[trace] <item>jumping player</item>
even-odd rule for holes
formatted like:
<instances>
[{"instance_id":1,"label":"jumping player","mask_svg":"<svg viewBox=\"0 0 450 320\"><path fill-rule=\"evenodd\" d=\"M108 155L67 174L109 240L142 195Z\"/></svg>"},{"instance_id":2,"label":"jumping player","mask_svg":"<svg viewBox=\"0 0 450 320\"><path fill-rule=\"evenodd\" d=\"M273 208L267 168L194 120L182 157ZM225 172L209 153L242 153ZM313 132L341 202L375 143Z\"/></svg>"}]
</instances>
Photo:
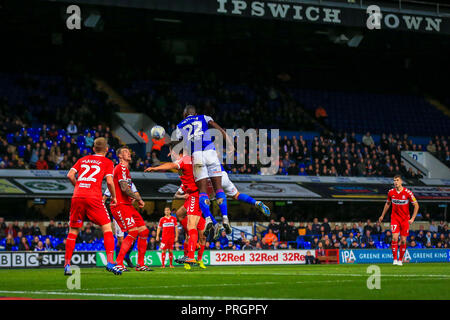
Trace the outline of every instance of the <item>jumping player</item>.
<instances>
[{"instance_id":1,"label":"jumping player","mask_svg":"<svg viewBox=\"0 0 450 320\"><path fill-rule=\"evenodd\" d=\"M145 204L140 195L132 191L131 186L132 184L129 169L129 164L131 161L131 151L126 147L121 147L115 152L119 158L119 163L114 169L114 184L116 189L120 190L117 195L117 206L111 206L111 213L123 232L127 232L127 235L123 241L119 254L116 259L118 269L127 270L123 263L124 257L131 247L137 238L138 260L136 267L136 271L152 271L144 262L147 246L147 242L149 231L142 217L132 204L133 199L137 201L140 208L143 208Z\"/></svg>"},{"instance_id":2,"label":"jumping player","mask_svg":"<svg viewBox=\"0 0 450 320\"><path fill-rule=\"evenodd\" d=\"M178 241L178 236L177 219L171 215L171 209L168 205L164 209L164 216L160 220L157 229L156 237L156 241L159 241L159 236L162 229L162 238L160 247L162 251L161 261L162 259L162 268L165 268L165 263L166 251L169 250L169 256L170 268L174 268L173 263L173 249L174 243Z\"/></svg>"},{"instance_id":3,"label":"jumping player","mask_svg":"<svg viewBox=\"0 0 450 320\"><path fill-rule=\"evenodd\" d=\"M391 224L392 240L393 265L397 265L402 266L403 257L406 251L407 236L409 235L409 228L415 219L419 209L419 205L413 193L408 189L402 186L403 182L400 175L396 175L393 180L394 182L394 188L389 190L387 200L382 213L379 219L380 224L382 221L392 202ZM398 261L397 258L398 245L399 233L401 238L400 247L400 255ZM414 209L412 218L410 218L409 203L413 203Z\"/></svg>"},{"instance_id":4,"label":"jumping player","mask_svg":"<svg viewBox=\"0 0 450 320\"><path fill-rule=\"evenodd\" d=\"M270 210L262 201L258 201L254 199L250 196L239 192L233 182L229 178L228 173L222 168L222 183L223 189L226 195L227 196L236 200L250 204L254 206L260 210L264 215L270 216ZM214 193L210 181L208 181L208 194L211 201L214 200ZM220 231L220 226L218 223L214 225L214 239L218 238ZM184 193L181 186L175 195L176 198L182 198Z\"/></svg>"},{"instance_id":5,"label":"jumping player","mask_svg":"<svg viewBox=\"0 0 450 320\"><path fill-rule=\"evenodd\" d=\"M171 142L170 149L173 158L178 159L174 162L165 163L159 166L146 168L144 172L154 172L171 170L176 169L180 170L180 178L184 187L184 191L187 195L184 206L187 210L187 228L189 237L188 250L188 256L175 260L180 263L197 264L195 258L195 250L197 245L198 235L197 226L202 213L199 204L199 191L194 179L192 160L190 156L184 154L182 150L177 155L174 149L178 142Z\"/></svg>"},{"instance_id":6,"label":"jumping player","mask_svg":"<svg viewBox=\"0 0 450 320\"><path fill-rule=\"evenodd\" d=\"M111 194L111 206L113 207L117 204L116 193L113 178L113 173L114 167L113 162L105 157L108 150L108 146L105 138L101 137L94 140L93 150L95 154L86 156L79 159L66 175L75 188L71 201L69 231L66 241L66 245L64 275L71 275L70 263L75 246L77 236L85 218L86 217L95 224L101 226L104 238L104 242L107 258L107 270L117 275L122 275L121 270L117 268L113 258L114 250L114 238L111 227L111 223L108 212L102 200L102 182L105 176L107 184Z\"/></svg>"},{"instance_id":7,"label":"jumping player","mask_svg":"<svg viewBox=\"0 0 450 320\"><path fill-rule=\"evenodd\" d=\"M199 267L203 269L207 269L206 268L202 259L205 248L206 242L206 237L204 234L204 232L206 225L205 219L202 217L200 217L199 222L197 226L197 229L199 237L198 240L198 244L197 259ZM180 222L183 227L187 235L187 217L186 217ZM187 237L185 241L184 246L185 255L187 255L187 250L189 238ZM190 270L191 268L190 264L185 263L183 267L187 270ZM183 206L179 208L185 211L185 210L184 206Z\"/></svg>"},{"instance_id":8,"label":"jumping player","mask_svg":"<svg viewBox=\"0 0 450 320\"><path fill-rule=\"evenodd\" d=\"M226 133L211 117L204 115L197 115L196 110L194 106L188 105L184 110L183 115L184 119L177 126L175 133L178 140L184 139L193 160L194 166L194 178L199 190L199 196L200 208L206 218L206 233L209 233L214 224L213 217L210 210L210 201L207 194L207 179L210 178L216 193L216 199L223 217L223 225L227 233L231 233L231 228L228 217L226 196L222 187L222 175L221 164L217 155L212 137L208 130L211 128L218 130L226 138L228 147L233 151L233 141Z\"/></svg>"}]
</instances>

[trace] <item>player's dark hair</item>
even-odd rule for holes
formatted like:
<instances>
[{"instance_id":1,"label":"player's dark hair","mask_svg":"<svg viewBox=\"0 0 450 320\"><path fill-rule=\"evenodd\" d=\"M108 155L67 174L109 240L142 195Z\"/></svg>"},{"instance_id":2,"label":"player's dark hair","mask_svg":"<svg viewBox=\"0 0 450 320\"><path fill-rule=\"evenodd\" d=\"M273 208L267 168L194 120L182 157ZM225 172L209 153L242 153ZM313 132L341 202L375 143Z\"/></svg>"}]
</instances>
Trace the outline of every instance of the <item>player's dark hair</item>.
<instances>
[{"instance_id":1,"label":"player's dark hair","mask_svg":"<svg viewBox=\"0 0 450 320\"><path fill-rule=\"evenodd\" d=\"M194 106L192 105L186 105L186 106L183 113L184 118L188 117L189 116L196 115L196 110Z\"/></svg>"},{"instance_id":2,"label":"player's dark hair","mask_svg":"<svg viewBox=\"0 0 450 320\"><path fill-rule=\"evenodd\" d=\"M394 178L395 179L399 178L399 179L403 180L402 179L401 175L395 175Z\"/></svg>"},{"instance_id":3,"label":"player's dark hair","mask_svg":"<svg viewBox=\"0 0 450 320\"><path fill-rule=\"evenodd\" d=\"M164 209L169 208L167 209L172 210L171 206L168 204L167 203L164 207Z\"/></svg>"}]
</instances>

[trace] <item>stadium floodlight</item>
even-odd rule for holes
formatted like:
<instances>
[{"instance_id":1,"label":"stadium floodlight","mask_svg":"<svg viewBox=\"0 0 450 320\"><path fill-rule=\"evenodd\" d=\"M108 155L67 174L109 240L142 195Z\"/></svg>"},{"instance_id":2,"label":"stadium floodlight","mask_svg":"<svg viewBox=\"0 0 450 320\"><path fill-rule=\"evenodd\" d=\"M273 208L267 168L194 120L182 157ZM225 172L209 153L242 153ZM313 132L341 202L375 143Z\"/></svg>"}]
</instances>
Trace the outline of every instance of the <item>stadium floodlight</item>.
<instances>
[{"instance_id":1,"label":"stadium floodlight","mask_svg":"<svg viewBox=\"0 0 450 320\"><path fill-rule=\"evenodd\" d=\"M91 28L97 31L102 31L104 25L101 14L96 12L91 12L88 16L84 22L84 26L88 28Z\"/></svg>"},{"instance_id":2,"label":"stadium floodlight","mask_svg":"<svg viewBox=\"0 0 450 320\"><path fill-rule=\"evenodd\" d=\"M362 40L363 40L364 36L360 34L353 36L347 43L348 46L351 47L358 47Z\"/></svg>"}]
</instances>

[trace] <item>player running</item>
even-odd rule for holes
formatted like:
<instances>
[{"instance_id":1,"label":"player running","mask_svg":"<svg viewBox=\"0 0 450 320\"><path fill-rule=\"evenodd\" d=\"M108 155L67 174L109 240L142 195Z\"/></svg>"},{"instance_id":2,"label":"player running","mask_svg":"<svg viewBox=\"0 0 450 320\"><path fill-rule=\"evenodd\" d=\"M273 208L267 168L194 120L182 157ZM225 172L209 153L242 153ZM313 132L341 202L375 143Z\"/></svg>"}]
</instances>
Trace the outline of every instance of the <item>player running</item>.
<instances>
[{"instance_id":1,"label":"player running","mask_svg":"<svg viewBox=\"0 0 450 320\"><path fill-rule=\"evenodd\" d=\"M118 268L122 270L127 270L123 263L123 259L137 238L138 260L135 271L152 271L144 262L149 232L142 217L132 204L133 199L137 201L140 208L143 208L145 204L140 195L132 191L131 186L132 184L129 169L129 164L131 161L131 151L126 147L121 147L115 152L119 159L119 163L114 169L114 186L121 191L117 193L117 206L111 206L111 212L114 218L123 232L127 232L127 235L123 241L119 254L116 259Z\"/></svg>"},{"instance_id":2,"label":"player running","mask_svg":"<svg viewBox=\"0 0 450 320\"><path fill-rule=\"evenodd\" d=\"M210 208L210 201L207 194L207 179L210 178L216 193L216 199L223 217L223 224L227 234L231 233L231 228L228 217L226 196L222 187L222 175L221 164L217 155L212 137L208 130L211 128L221 131L222 136L226 138L229 148L233 149L233 141L226 133L211 117L204 115L197 115L196 110L194 106L188 105L183 112L184 119L177 126L175 133L178 140L184 139L189 151L193 158L195 183L197 184L199 191L199 200L201 210L206 219L206 231L207 235L216 223L211 213Z\"/></svg>"},{"instance_id":3,"label":"player running","mask_svg":"<svg viewBox=\"0 0 450 320\"><path fill-rule=\"evenodd\" d=\"M177 155L174 149L178 142L171 142L170 146L169 146L172 157L177 160L174 162L168 162L156 167L149 167L143 172L154 172L171 170L176 169L180 170L180 178L184 187L184 190L187 195L184 205L187 211L187 228L189 237L188 248L188 255L180 259L178 259L179 263L198 264L194 257L195 257L195 250L197 245L198 235L197 226L202 213L199 204L199 190L195 182L193 171L192 157L184 154L182 150Z\"/></svg>"},{"instance_id":4,"label":"player running","mask_svg":"<svg viewBox=\"0 0 450 320\"><path fill-rule=\"evenodd\" d=\"M380 224L382 221L392 202L391 224L392 240L393 265L397 265L402 266L403 257L406 251L407 236L409 235L409 228L415 219L419 209L419 205L413 193L408 189L402 186L403 182L400 175L396 175L393 180L394 182L394 188L389 190L387 201L384 207L382 214L379 219ZM400 255L397 261L398 242L399 234L401 238L400 247ZM412 203L414 207L413 215L410 219L409 203Z\"/></svg>"},{"instance_id":5,"label":"player running","mask_svg":"<svg viewBox=\"0 0 450 320\"><path fill-rule=\"evenodd\" d=\"M173 263L173 249L174 243L178 241L178 236L177 219L171 215L171 209L168 205L164 209L164 216L160 220L157 228L156 239L157 243L159 240L159 236L162 229L162 237L160 247L162 251L162 257L161 255L162 264L162 268L165 268L165 263L166 251L169 250L169 256L170 268L174 268Z\"/></svg>"},{"instance_id":6,"label":"player running","mask_svg":"<svg viewBox=\"0 0 450 320\"><path fill-rule=\"evenodd\" d=\"M75 247L76 239L83 222L86 217L95 224L101 226L104 238L104 242L107 258L107 270L117 275L122 275L121 270L117 268L113 258L114 250L114 237L112 233L111 224L108 212L102 200L102 182L105 176L107 184L111 194L111 207L117 205L116 193L113 178L113 173L114 167L113 162L105 157L108 150L108 146L105 138L101 137L94 140L93 150L95 154L86 156L79 159L66 175L75 188L72 198L70 212L69 232L66 240L64 274L71 275L70 263L73 253Z\"/></svg>"},{"instance_id":7,"label":"player running","mask_svg":"<svg viewBox=\"0 0 450 320\"><path fill-rule=\"evenodd\" d=\"M114 233L115 237L116 235L117 241L117 245L115 250L118 256L120 249L124 239L124 233L121 229L117 223L117 222L113 217ZM130 259L130 254L133 248L133 244L129 250L126 254L124 258L124 260L126 263L128 267L133 267L133 265ZM104 193L103 194L103 201L106 205L107 204L107 200L111 195L108 188L106 188ZM131 188L134 193L138 193L137 189L134 183L133 182ZM133 203L137 200L133 199L132 201Z\"/></svg>"}]
</instances>

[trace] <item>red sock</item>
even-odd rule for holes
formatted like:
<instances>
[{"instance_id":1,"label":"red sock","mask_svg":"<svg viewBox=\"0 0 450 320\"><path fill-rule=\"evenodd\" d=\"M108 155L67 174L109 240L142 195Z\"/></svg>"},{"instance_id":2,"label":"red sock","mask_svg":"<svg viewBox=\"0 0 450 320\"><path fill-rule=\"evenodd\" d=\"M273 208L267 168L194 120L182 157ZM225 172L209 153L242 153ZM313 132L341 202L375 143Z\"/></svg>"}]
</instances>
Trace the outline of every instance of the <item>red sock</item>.
<instances>
[{"instance_id":1,"label":"red sock","mask_svg":"<svg viewBox=\"0 0 450 320\"><path fill-rule=\"evenodd\" d=\"M107 257L107 262L112 263L114 263L114 254L115 244L114 237L112 231L109 231L104 233L104 244Z\"/></svg>"},{"instance_id":2,"label":"red sock","mask_svg":"<svg viewBox=\"0 0 450 320\"><path fill-rule=\"evenodd\" d=\"M188 254L188 243L186 240L184 243L184 247L183 245L184 249L184 255L187 256Z\"/></svg>"},{"instance_id":3,"label":"red sock","mask_svg":"<svg viewBox=\"0 0 450 320\"><path fill-rule=\"evenodd\" d=\"M147 242L149 232L148 229L146 229L140 233L139 234L137 246L138 248L138 264L142 266L145 265L145 255L147 248L148 243Z\"/></svg>"},{"instance_id":4,"label":"red sock","mask_svg":"<svg viewBox=\"0 0 450 320\"><path fill-rule=\"evenodd\" d=\"M393 260L397 260L398 243L397 241L396 241L392 241L391 245L393 256Z\"/></svg>"},{"instance_id":5,"label":"red sock","mask_svg":"<svg viewBox=\"0 0 450 320\"><path fill-rule=\"evenodd\" d=\"M201 261L202 259L203 253L205 249L205 245L200 245L200 247L198 251L197 257L197 261Z\"/></svg>"},{"instance_id":6,"label":"red sock","mask_svg":"<svg viewBox=\"0 0 450 320\"><path fill-rule=\"evenodd\" d=\"M170 266L174 265L173 264L173 252L169 252L169 256Z\"/></svg>"},{"instance_id":7,"label":"red sock","mask_svg":"<svg viewBox=\"0 0 450 320\"><path fill-rule=\"evenodd\" d=\"M166 252L164 251L163 250L161 258L162 262L162 266L166 265L165 264Z\"/></svg>"},{"instance_id":8,"label":"red sock","mask_svg":"<svg viewBox=\"0 0 450 320\"><path fill-rule=\"evenodd\" d=\"M135 230L128 233L128 234L123 241L121 247L120 251L116 259L117 264L119 265L123 265L123 261L125 256L131 247L132 247L135 240L137 236L137 230Z\"/></svg>"},{"instance_id":9,"label":"red sock","mask_svg":"<svg viewBox=\"0 0 450 320\"><path fill-rule=\"evenodd\" d=\"M406 244L401 244L400 247L400 254L399 261L403 261L403 258L405 254L406 250Z\"/></svg>"},{"instance_id":10,"label":"red sock","mask_svg":"<svg viewBox=\"0 0 450 320\"><path fill-rule=\"evenodd\" d=\"M65 249L65 265L71 264L70 263L72 257L76 242L77 235L76 235L73 233L69 233L66 240Z\"/></svg>"},{"instance_id":11,"label":"red sock","mask_svg":"<svg viewBox=\"0 0 450 320\"><path fill-rule=\"evenodd\" d=\"M188 257L194 260L196 247L197 245L198 237L198 233L196 229L193 229L189 230L188 252Z\"/></svg>"}]
</instances>

